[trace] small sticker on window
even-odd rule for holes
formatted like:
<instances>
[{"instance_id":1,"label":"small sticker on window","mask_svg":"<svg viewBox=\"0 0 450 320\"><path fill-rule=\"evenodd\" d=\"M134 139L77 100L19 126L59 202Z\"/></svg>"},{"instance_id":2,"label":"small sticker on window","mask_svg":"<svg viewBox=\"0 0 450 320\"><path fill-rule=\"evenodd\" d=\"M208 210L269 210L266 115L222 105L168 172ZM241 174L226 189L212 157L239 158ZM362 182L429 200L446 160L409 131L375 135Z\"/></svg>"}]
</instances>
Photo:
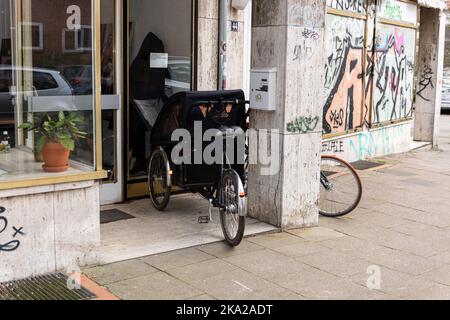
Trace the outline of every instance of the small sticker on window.
<instances>
[{"instance_id":1,"label":"small sticker on window","mask_svg":"<svg viewBox=\"0 0 450 320\"><path fill-rule=\"evenodd\" d=\"M168 53L150 53L150 68L161 68L165 69L168 68L168 63L169 57Z\"/></svg>"}]
</instances>

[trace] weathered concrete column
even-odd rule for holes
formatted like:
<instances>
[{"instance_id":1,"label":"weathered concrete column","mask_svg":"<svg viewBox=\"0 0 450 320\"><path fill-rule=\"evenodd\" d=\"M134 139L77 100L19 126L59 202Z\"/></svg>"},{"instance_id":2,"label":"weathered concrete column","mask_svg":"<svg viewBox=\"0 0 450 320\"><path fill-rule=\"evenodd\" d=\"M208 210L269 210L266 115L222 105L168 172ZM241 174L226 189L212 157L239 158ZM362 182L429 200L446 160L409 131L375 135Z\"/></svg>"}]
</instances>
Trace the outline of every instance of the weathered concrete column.
<instances>
[{"instance_id":1,"label":"weathered concrete column","mask_svg":"<svg viewBox=\"0 0 450 320\"><path fill-rule=\"evenodd\" d=\"M262 165L252 165L250 169L249 188L249 215L285 229L313 226L318 224L319 167L320 151L322 136L322 116L325 100L323 92L324 66L324 50L325 0L253 0L253 31L252 68L277 68L277 111L273 112L251 111L251 127L264 134L265 130L278 129L280 137L281 168L275 175L265 176L261 175Z\"/></svg>"},{"instance_id":2,"label":"weathered concrete column","mask_svg":"<svg viewBox=\"0 0 450 320\"><path fill-rule=\"evenodd\" d=\"M439 127L439 119L441 111L442 85L445 36L445 13L441 10L422 7L420 18L420 33L418 63L418 75L417 94L415 106L415 128L414 137L416 141L432 142L434 147L438 147Z\"/></svg>"}]
</instances>

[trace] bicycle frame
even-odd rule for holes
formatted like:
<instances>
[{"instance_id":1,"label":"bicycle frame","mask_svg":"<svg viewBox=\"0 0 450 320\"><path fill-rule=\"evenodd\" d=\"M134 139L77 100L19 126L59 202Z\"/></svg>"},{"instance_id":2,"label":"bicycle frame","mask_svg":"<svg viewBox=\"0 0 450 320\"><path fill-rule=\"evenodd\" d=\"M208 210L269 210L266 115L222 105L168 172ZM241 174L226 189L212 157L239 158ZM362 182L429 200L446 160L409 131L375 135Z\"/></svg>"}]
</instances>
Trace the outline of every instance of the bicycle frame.
<instances>
[{"instance_id":1,"label":"bicycle frame","mask_svg":"<svg viewBox=\"0 0 450 320\"><path fill-rule=\"evenodd\" d=\"M321 183L324 187L327 190L331 190L332 188L332 183L330 182L329 181L325 174L323 172L319 173L321 174L321 180L320 178Z\"/></svg>"}]
</instances>

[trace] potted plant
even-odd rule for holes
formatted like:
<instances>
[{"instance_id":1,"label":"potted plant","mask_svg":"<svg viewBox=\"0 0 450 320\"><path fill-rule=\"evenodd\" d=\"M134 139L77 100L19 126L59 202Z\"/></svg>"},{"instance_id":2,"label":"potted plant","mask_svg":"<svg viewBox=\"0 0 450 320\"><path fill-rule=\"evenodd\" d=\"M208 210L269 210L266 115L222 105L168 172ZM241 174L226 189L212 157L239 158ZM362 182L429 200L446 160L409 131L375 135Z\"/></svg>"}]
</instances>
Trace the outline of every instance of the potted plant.
<instances>
[{"instance_id":1,"label":"potted plant","mask_svg":"<svg viewBox=\"0 0 450 320\"><path fill-rule=\"evenodd\" d=\"M39 134L39 138L36 144L36 153L42 153L44 163L43 168L45 172L54 173L58 173L67 171L69 167L69 161L70 153L75 150L75 141L80 138L84 138L87 134L78 130L78 125L81 121L75 112L68 112L60 111L56 118L46 113L37 125L30 123L25 123L20 126L20 129L31 130Z\"/></svg>"}]
</instances>

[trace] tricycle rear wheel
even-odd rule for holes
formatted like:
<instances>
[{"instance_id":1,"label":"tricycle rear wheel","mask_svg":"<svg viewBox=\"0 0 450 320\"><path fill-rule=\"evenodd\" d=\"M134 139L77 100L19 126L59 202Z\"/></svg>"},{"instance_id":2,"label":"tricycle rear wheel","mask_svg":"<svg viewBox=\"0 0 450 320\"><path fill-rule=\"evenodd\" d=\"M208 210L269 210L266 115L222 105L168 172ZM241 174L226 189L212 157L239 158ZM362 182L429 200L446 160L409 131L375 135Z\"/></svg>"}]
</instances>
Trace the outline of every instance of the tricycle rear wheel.
<instances>
[{"instance_id":1,"label":"tricycle rear wheel","mask_svg":"<svg viewBox=\"0 0 450 320\"><path fill-rule=\"evenodd\" d=\"M168 205L170 200L171 192L171 181L170 166L167 154L162 147L154 150L149 161L148 180L150 197L153 205L156 209L160 211L164 211Z\"/></svg>"}]
</instances>

